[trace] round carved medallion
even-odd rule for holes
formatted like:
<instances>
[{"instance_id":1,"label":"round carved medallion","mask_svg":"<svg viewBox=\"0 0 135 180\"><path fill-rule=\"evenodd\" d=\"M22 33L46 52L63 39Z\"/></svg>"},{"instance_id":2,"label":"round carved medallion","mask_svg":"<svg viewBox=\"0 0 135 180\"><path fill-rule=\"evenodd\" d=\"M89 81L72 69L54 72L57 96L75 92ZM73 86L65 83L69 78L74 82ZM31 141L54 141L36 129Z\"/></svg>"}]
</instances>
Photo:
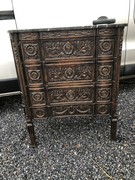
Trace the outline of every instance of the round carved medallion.
<instances>
[{"instance_id":1,"label":"round carved medallion","mask_svg":"<svg viewBox=\"0 0 135 180\"><path fill-rule=\"evenodd\" d=\"M70 115L74 114L75 110L73 106L70 106L68 110Z\"/></svg>"},{"instance_id":2,"label":"round carved medallion","mask_svg":"<svg viewBox=\"0 0 135 180\"><path fill-rule=\"evenodd\" d=\"M107 105L101 105L99 106L98 107L98 113L102 114L106 114L108 110Z\"/></svg>"},{"instance_id":3,"label":"round carved medallion","mask_svg":"<svg viewBox=\"0 0 135 180\"><path fill-rule=\"evenodd\" d=\"M100 69L100 74L103 76L108 76L110 73L110 68L106 66L102 67Z\"/></svg>"},{"instance_id":4,"label":"round carved medallion","mask_svg":"<svg viewBox=\"0 0 135 180\"><path fill-rule=\"evenodd\" d=\"M103 89L99 91L99 96L104 99L108 98L109 96L109 90L107 89Z\"/></svg>"},{"instance_id":5,"label":"round carved medallion","mask_svg":"<svg viewBox=\"0 0 135 180\"><path fill-rule=\"evenodd\" d=\"M31 71L30 70L29 75L30 79L34 80L38 80L40 77L40 72L35 70Z\"/></svg>"},{"instance_id":6,"label":"round carved medallion","mask_svg":"<svg viewBox=\"0 0 135 180\"><path fill-rule=\"evenodd\" d=\"M33 56L37 54L37 45L36 44L32 44L32 46L30 43L29 45L25 45L25 53L29 56Z\"/></svg>"},{"instance_id":7,"label":"round carved medallion","mask_svg":"<svg viewBox=\"0 0 135 180\"><path fill-rule=\"evenodd\" d=\"M67 55L71 55L73 52L74 47L73 46L69 41L67 42L66 43L63 47L64 53Z\"/></svg>"},{"instance_id":8,"label":"round carved medallion","mask_svg":"<svg viewBox=\"0 0 135 180\"><path fill-rule=\"evenodd\" d=\"M43 109L39 109L35 111L37 112L35 114L37 115L35 116L41 118L45 116L45 111Z\"/></svg>"},{"instance_id":9,"label":"round carved medallion","mask_svg":"<svg viewBox=\"0 0 135 180\"><path fill-rule=\"evenodd\" d=\"M43 96L42 93L34 93L33 92L32 97L33 100L38 102L43 100Z\"/></svg>"},{"instance_id":10,"label":"round carved medallion","mask_svg":"<svg viewBox=\"0 0 135 180\"><path fill-rule=\"evenodd\" d=\"M65 76L69 79L73 78L75 73L73 69L69 67L70 68L67 68L65 72Z\"/></svg>"},{"instance_id":11,"label":"round carved medallion","mask_svg":"<svg viewBox=\"0 0 135 180\"><path fill-rule=\"evenodd\" d=\"M100 49L105 52L109 51L110 49L111 51L112 44L111 46L111 41L104 41L100 42Z\"/></svg>"},{"instance_id":12,"label":"round carved medallion","mask_svg":"<svg viewBox=\"0 0 135 180\"><path fill-rule=\"evenodd\" d=\"M69 90L66 94L66 95L69 100L73 100L75 97L75 92L73 90Z\"/></svg>"}]
</instances>

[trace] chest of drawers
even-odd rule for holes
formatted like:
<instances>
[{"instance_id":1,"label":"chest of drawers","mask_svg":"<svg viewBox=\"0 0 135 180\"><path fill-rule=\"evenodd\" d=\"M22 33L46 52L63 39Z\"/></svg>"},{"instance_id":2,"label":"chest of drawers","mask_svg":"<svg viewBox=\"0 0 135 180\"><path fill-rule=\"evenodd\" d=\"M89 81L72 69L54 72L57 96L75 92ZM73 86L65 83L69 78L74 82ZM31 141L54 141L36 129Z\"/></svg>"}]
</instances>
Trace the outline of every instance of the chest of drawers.
<instances>
[{"instance_id":1,"label":"chest of drawers","mask_svg":"<svg viewBox=\"0 0 135 180\"><path fill-rule=\"evenodd\" d=\"M44 119L48 117L83 116L85 115L90 116L100 115L99 116L111 116L111 139L116 140L117 118L116 112L119 83L119 79L121 55L123 32L125 24L114 24L112 25L91 26L85 27L57 28L58 29L42 29L10 31L10 36L17 72L24 103L26 122L32 146L36 146L33 123L33 120Z\"/></svg>"}]
</instances>

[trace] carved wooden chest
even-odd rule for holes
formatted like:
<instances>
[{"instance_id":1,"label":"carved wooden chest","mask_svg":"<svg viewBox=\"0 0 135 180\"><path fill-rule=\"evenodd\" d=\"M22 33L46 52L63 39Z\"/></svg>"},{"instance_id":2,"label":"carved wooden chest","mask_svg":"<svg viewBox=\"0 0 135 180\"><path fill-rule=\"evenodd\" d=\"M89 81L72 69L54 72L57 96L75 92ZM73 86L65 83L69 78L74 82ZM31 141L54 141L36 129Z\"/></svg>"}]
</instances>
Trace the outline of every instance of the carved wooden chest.
<instances>
[{"instance_id":1,"label":"carved wooden chest","mask_svg":"<svg viewBox=\"0 0 135 180\"><path fill-rule=\"evenodd\" d=\"M83 27L62 28L52 29L24 30L10 31L10 35L16 67L24 102L27 127L29 133L32 146L35 146L35 140L33 122L34 119L43 119L47 117L76 116L82 116L86 115L91 116L97 115L102 116L111 116L111 139L115 140L116 136L117 118L116 113L119 79L121 55L123 31L125 24L113 24L111 25L106 25Z\"/></svg>"}]
</instances>

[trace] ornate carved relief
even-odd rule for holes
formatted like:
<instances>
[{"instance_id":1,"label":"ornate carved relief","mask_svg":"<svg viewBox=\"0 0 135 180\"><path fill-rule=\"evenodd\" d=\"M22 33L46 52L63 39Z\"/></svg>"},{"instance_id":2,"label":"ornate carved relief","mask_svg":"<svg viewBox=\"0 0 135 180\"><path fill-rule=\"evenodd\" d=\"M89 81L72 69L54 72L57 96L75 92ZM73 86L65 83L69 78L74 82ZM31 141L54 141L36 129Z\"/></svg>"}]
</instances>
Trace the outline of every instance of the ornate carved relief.
<instances>
[{"instance_id":1,"label":"ornate carved relief","mask_svg":"<svg viewBox=\"0 0 135 180\"><path fill-rule=\"evenodd\" d=\"M106 114L106 115L110 113L110 104L100 104L102 105L97 105L97 114L101 114L102 115Z\"/></svg>"},{"instance_id":2,"label":"ornate carved relief","mask_svg":"<svg viewBox=\"0 0 135 180\"><path fill-rule=\"evenodd\" d=\"M28 32L26 33L20 33L19 35L19 39L22 40L37 40L38 38L38 33L32 33Z\"/></svg>"},{"instance_id":3,"label":"ornate carved relief","mask_svg":"<svg viewBox=\"0 0 135 180\"><path fill-rule=\"evenodd\" d=\"M23 44L22 47L23 45L24 54L24 58L27 59L31 59L31 58L35 59L39 59L38 44L36 43L30 43L28 44Z\"/></svg>"},{"instance_id":4,"label":"ornate carved relief","mask_svg":"<svg viewBox=\"0 0 135 180\"><path fill-rule=\"evenodd\" d=\"M42 77L41 76L40 70L28 70L28 74L30 79L34 81L34 80L38 80Z\"/></svg>"},{"instance_id":5,"label":"ornate carved relief","mask_svg":"<svg viewBox=\"0 0 135 180\"><path fill-rule=\"evenodd\" d=\"M111 88L106 88L108 87L104 88L97 88L97 95L96 93L97 99L96 97L97 101L110 101L111 99Z\"/></svg>"},{"instance_id":6,"label":"ornate carved relief","mask_svg":"<svg viewBox=\"0 0 135 180\"><path fill-rule=\"evenodd\" d=\"M72 65L68 66L70 65L54 66L47 66L46 69L47 67L48 77L48 81L51 82L67 81L82 80L93 80L94 76L94 69L93 65L88 64L85 64L81 65Z\"/></svg>"},{"instance_id":7,"label":"ornate carved relief","mask_svg":"<svg viewBox=\"0 0 135 180\"><path fill-rule=\"evenodd\" d=\"M94 95L93 88L91 87L87 87L83 88L81 87L77 87L75 88L68 88L54 89L50 90L49 93L51 103L69 102L76 101L88 101L92 102L93 101Z\"/></svg>"},{"instance_id":8,"label":"ornate carved relief","mask_svg":"<svg viewBox=\"0 0 135 180\"><path fill-rule=\"evenodd\" d=\"M111 80L112 78L112 71L113 73L112 65L100 65L102 66L98 66L97 69L97 79L100 80L108 80L106 79Z\"/></svg>"},{"instance_id":9,"label":"ornate carved relief","mask_svg":"<svg viewBox=\"0 0 135 180\"><path fill-rule=\"evenodd\" d=\"M115 35L115 28L111 28L111 29L106 28L104 29L100 29L98 30L98 34L102 36L109 35Z\"/></svg>"},{"instance_id":10,"label":"ornate carved relief","mask_svg":"<svg viewBox=\"0 0 135 180\"><path fill-rule=\"evenodd\" d=\"M35 109L35 118L41 118L45 117L45 110L43 109Z\"/></svg>"},{"instance_id":11,"label":"ornate carved relief","mask_svg":"<svg viewBox=\"0 0 135 180\"><path fill-rule=\"evenodd\" d=\"M53 116L58 116L73 115L92 115L93 113L93 106L91 105L86 104L84 105L75 105L65 106L53 107L52 110Z\"/></svg>"},{"instance_id":12,"label":"ornate carved relief","mask_svg":"<svg viewBox=\"0 0 135 180\"><path fill-rule=\"evenodd\" d=\"M113 56L114 50L114 39L98 39L97 44L97 57L108 56Z\"/></svg>"},{"instance_id":13,"label":"ornate carved relief","mask_svg":"<svg viewBox=\"0 0 135 180\"><path fill-rule=\"evenodd\" d=\"M79 37L87 37L94 36L95 34L95 30L71 30L69 31L54 32L40 32L40 38L43 39L60 38L64 38Z\"/></svg>"},{"instance_id":14,"label":"ornate carved relief","mask_svg":"<svg viewBox=\"0 0 135 180\"><path fill-rule=\"evenodd\" d=\"M76 40L72 41L74 40L66 41L55 41L51 42L53 41L46 42L44 43L45 55L46 58L59 58L73 56L92 56L93 58L94 54L94 38L90 38L92 39L80 40Z\"/></svg>"}]
</instances>

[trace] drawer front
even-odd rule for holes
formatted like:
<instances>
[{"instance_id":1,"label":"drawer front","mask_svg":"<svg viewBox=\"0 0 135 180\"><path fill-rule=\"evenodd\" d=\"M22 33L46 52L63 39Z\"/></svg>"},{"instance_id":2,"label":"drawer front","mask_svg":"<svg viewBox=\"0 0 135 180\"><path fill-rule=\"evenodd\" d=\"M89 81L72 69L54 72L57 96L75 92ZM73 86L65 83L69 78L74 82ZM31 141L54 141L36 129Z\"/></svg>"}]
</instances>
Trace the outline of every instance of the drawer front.
<instances>
[{"instance_id":1,"label":"drawer front","mask_svg":"<svg viewBox=\"0 0 135 180\"><path fill-rule=\"evenodd\" d=\"M94 37L90 37L86 39L85 38L81 39L80 38L72 39L57 39L53 40L45 41L42 42L43 50L43 55L44 59L49 60L59 60L64 58L68 58L68 60L73 60L69 58L73 57L77 58L84 57L90 57L90 58L94 57L95 51L95 39Z\"/></svg>"},{"instance_id":2,"label":"drawer front","mask_svg":"<svg viewBox=\"0 0 135 180\"><path fill-rule=\"evenodd\" d=\"M76 115L80 116L85 115L93 115L94 112L93 111L94 107L93 109L93 105L89 104L85 104L87 103L83 104L71 105L58 106L55 106L50 108L52 116L58 117L56 116L71 116Z\"/></svg>"},{"instance_id":3,"label":"drawer front","mask_svg":"<svg viewBox=\"0 0 135 180\"><path fill-rule=\"evenodd\" d=\"M86 80L93 81L94 79L94 72L95 64L93 63L89 63L83 62L85 63L79 62L81 63L73 63L67 64L63 63L59 64L49 64L44 66L45 70L45 78L48 78L45 80L49 83L60 82L71 81L75 81Z\"/></svg>"},{"instance_id":4,"label":"drawer front","mask_svg":"<svg viewBox=\"0 0 135 180\"><path fill-rule=\"evenodd\" d=\"M75 86L71 84L69 85L71 86L65 87L48 87L48 96L49 102L50 104L63 103L72 103L70 102L74 103L82 101L85 102L93 102L94 100L94 90L93 86L87 86L89 85L85 86L87 85L79 86Z\"/></svg>"}]
</instances>

